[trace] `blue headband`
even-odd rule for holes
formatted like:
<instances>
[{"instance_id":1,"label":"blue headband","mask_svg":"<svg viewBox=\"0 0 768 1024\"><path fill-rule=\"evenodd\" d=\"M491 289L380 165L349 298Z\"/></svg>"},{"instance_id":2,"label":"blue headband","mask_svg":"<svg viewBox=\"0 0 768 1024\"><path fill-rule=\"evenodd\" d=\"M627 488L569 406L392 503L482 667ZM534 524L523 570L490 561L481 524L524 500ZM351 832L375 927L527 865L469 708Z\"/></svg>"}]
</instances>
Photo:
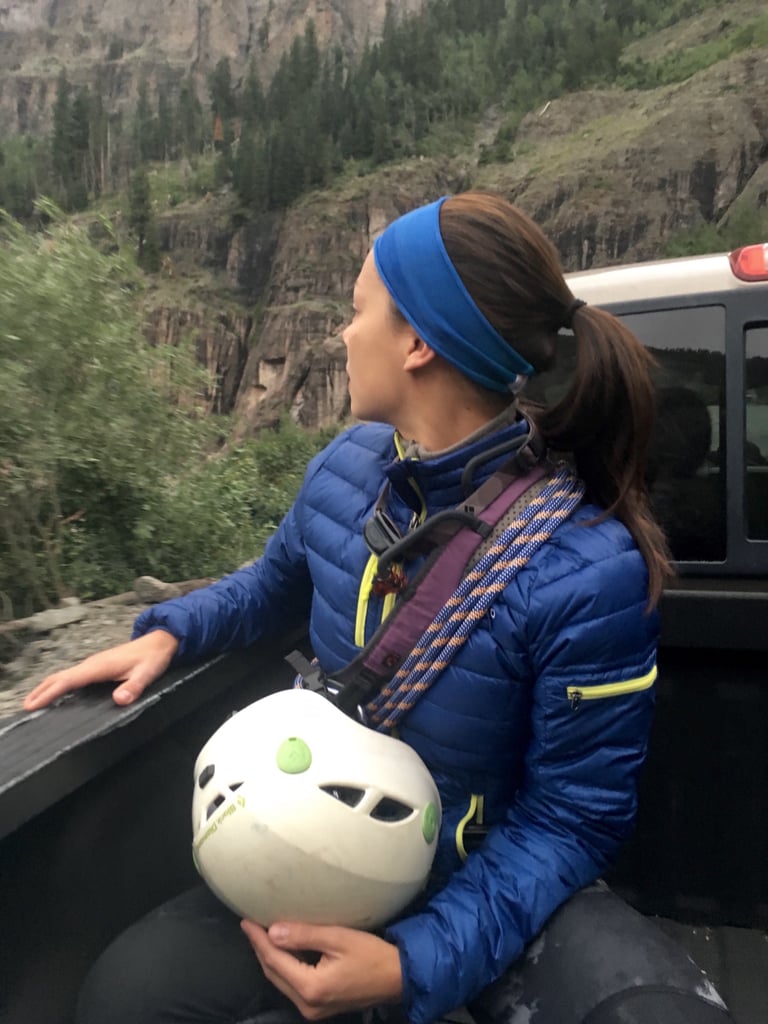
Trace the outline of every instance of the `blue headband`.
<instances>
[{"instance_id":1,"label":"blue headband","mask_svg":"<svg viewBox=\"0 0 768 1024\"><path fill-rule=\"evenodd\" d=\"M468 377L487 388L499 392L512 391L519 375L529 375L535 372L532 366L509 345L489 322L474 302L450 260L440 232L439 214L446 197L404 215L389 225L373 244L374 259L379 274L398 308L418 334L429 346Z\"/></svg>"}]
</instances>

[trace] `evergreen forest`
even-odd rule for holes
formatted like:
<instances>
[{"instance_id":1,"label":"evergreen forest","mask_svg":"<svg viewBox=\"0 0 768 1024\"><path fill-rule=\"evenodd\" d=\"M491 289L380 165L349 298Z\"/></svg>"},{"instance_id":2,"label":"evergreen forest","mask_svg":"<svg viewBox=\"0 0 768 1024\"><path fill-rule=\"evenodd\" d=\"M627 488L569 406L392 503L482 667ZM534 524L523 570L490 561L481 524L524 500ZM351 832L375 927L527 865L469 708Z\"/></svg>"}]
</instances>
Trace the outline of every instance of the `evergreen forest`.
<instances>
[{"instance_id":1,"label":"evergreen forest","mask_svg":"<svg viewBox=\"0 0 768 1024\"><path fill-rule=\"evenodd\" d=\"M215 179L202 181L201 188L231 184L246 213L286 207L307 189L326 185L352 164L363 172L401 157L445 151L461 143L472 120L491 103L504 111L503 125L484 159L505 159L521 117L536 104L566 92L603 84L644 89L686 78L701 67L768 38L768 14L748 24L730 26L715 43L652 63L621 57L629 42L715 5L711 0L617 0L609 5L584 0L427 0L421 12L400 18L389 4L381 38L350 59L338 48L321 51L312 21L282 56L272 80L264 83L256 57L243 78L235 82L228 57L223 57L209 75L204 96L190 74L178 82L140 83L135 110L126 118L108 111L103 87L72 88L63 70L58 81L52 131L48 138L19 137L5 140L0 147L0 204L16 218L31 219L37 195L51 197L64 211L82 210L104 194L127 190L134 170L150 161L194 160L204 153L216 153ZM105 65L123 54L116 40L105 57ZM262 51L270 45L267 24L259 34ZM133 201L141 208L140 187Z\"/></svg>"}]
</instances>

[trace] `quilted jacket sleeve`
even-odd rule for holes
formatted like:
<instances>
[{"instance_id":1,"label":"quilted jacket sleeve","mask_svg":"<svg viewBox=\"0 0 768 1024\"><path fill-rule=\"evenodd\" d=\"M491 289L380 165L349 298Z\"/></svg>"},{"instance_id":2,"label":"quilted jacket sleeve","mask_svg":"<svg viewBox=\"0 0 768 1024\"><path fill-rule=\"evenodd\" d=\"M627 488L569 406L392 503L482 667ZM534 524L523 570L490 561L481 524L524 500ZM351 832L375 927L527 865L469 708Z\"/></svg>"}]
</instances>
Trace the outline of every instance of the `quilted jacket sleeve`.
<instances>
[{"instance_id":1,"label":"quilted jacket sleeve","mask_svg":"<svg viewBox=\"0 0 768 1024\"><path fill-rule=\"evenodd\" d=\"M295 502L266 546L263 556L251 565L239 570L209 586L179 598L160 603L148 609L137 618L133 632L134 639L156 629L165 629L181 642L173 664L193 662L206 656L247 646L266 636L277 635L306 619L309 613L312 591L312 582L307 568L303 535L304 497L307 487L323 457L322 452L309 466L302 488Z\"/></svg>"},{"instance_id":2,"label":"quilted jacket sleeve","mask_svg":"<svg viewBox=\"0 0 768 1024\"><path fill-rule=\"evenodd\" d=\"M533 682L532 732L525 762L525 780L504 820L493 828L482 845L419 914L393 924L387 934L399 947L404 979L404 1007L412 1024L425 1024L470 1000L512 964L562 901L600 875L630 831L635 816L637 775L645 756L652 712L657 630L656 614L646 615L646 572L636 551L630 550L545 584L531 586L525 619Z\"/></svg>"}]
</instances>

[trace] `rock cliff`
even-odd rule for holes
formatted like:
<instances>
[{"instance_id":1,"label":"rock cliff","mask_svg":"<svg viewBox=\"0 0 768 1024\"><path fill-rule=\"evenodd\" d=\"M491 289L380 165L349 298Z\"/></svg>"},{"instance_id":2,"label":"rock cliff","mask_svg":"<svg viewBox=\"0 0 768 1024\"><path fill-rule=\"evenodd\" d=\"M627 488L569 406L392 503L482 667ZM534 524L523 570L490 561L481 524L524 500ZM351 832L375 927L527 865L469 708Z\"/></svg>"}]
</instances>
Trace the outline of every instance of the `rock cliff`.
<instances>
[{"instance_id":1,"label":"rock cliff","mask_svg":"<svg viewBox=\"0 0 768 1024\"><path fill-rule=\"evenodd\" d=\"M673 231L727 218L744 196L760 207L768 202L768 50L754 50L695 75L684 83L649 91L601 91L563 96L526 117L519 128L510 162L479 166L474 148L450 160L412 159L304 198L282 216L232 232L224 257L224 239L208 239L208 248L194 258L220 264L232 296L247 295L242 308L259 308L244 336L244 321L231 329L238 338L237 363L243 367L236 388L227 387L226 409L236 413L238 434L246 435L275 422L287 408L297 421L310 427L339 420L347 412L343 346L338 333L346 319L355 275L375 235L392 217L443 193L474 186L502 191L534 216L555 240L567 270L653 258ZM221 317L209 309L200 344L210 353L213 334L221 330ZM232 341L223 348L231 365Z\"/></svg>"},{"instance_id":2,"label":"rock cliff","mask_svg":"<svg viewBox=\"0 0 768 1024\"><path fill-rule=\"evenodd\" d=\"M133 110L140 80L144 77L151 86L160 81L174 85L190 70L199 82L199 96L205 96L205 77L223 55L230 59L235 82L245 71L253 58L266 83L295 36L304 32L308 19L314 21L320 46L340 44L347 53L358 52L367 38L374 39L381 33L387 0L168 0L162 4L151 0L14 0L0 6L0 136L26 132L37 134L50 128L58 74L65 67L71 83L93 85L98 78L108 111ZM417 9L421 0L397 0L396 7L404 12Z\"/></svg>"}]
</instances>

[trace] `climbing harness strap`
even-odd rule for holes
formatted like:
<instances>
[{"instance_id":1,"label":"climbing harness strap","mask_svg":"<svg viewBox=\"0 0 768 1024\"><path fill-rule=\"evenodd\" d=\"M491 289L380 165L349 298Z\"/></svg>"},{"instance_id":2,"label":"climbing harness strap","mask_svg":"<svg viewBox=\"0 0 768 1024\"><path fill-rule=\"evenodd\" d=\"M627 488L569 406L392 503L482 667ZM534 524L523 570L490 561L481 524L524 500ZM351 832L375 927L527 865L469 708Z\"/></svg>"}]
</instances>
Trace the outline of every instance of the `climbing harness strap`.
<instances>
[{"instance_id":1,"label":"climbing harness strap","mask_svg":"<svg viewBox=\"0 0 768 1024\"><path fill-rule=\"evenodd\" d=\"M561 468L554 474L540 493L500 535L473 569L467 574L424 632L392 679L365 707L371 722L380 731L391 730L429 688L454 657L491 604L532 556L582 501L584 486L568 468Z\"/></svg>"},{"instance_id":2,"label":"climbing harness strap","mask_svg":"<svg viewBox=\"0 0 768 1024\"><path fill-rule=\"evenodd\" d=\"M392 612L354 660L330 678L315 661L311 664L299 651L286 657L302 678L296 683L322 692L347 713L383 731L391 731L441 673L502 590L583 499L584 487L570 469L542 465L540 453L525 475L511 476L508 469L491 477L455 511L454 522L449 524L443 513L438 513L438 527L451 530L432 551ZM533 488L534 494L530 501L497 536L494 532L519 499ZM382 549L380 561L392 565L392 550L406 551L410 537L391 538L388 549ZM425 534L429 519L417 533Z\"/></svg>"}]
</instances>

